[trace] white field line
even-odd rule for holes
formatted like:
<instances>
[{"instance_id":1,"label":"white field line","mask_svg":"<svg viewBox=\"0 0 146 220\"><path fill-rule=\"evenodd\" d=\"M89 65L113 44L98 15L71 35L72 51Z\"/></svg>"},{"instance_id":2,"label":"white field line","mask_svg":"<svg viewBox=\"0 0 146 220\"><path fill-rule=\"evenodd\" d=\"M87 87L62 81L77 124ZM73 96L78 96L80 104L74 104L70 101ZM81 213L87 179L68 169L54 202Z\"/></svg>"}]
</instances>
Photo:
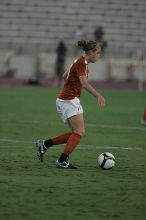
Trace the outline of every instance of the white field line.
<instances>
[{"instance_id":1,"label":"white field line","mask_svg":"<svg viewBox=\"0 0 146 220\"><path fill-rule=\"evenodd\" d=\"M38 124L42 122L35 120L15 120L11 119L13 120L9 119L11 120L4 119L0 119L0 122L3 123L14 123L18 124L16 123L23 124Z\"/></svg>"},{"instance_id":2,"label":"white field line","mask_svg":"<svg viewBox=\"0 0 146 220\"><path fill-rule=\"evenodd\" d=\"M102 124L86 123L86 126L89 127L101 128L114 129L133 130L146 131L146 126L124 126L118 125ZM14 120L16 121L4 119L0 119L0 122L3 123L13 123L28 124L39 124L43 123L46 124L50 125L48 124L54 125L52 124L57 124L57 122L51 121L53 120L46 122L45 122L34 120L30 121L32 120Z\"/></svg>"},{"instance_id":3,"label":"white field line","mask_svg":"<svg viewBox=\"0 0 146 220\"><path fill-rule=\"evenodd\" d=\"M87 123L87 126L90 127L94 127L105 128L116 129L131 130L135 130L146 131L146 127L142 126L144 127L140 126L142 127L138 126L125 126L113 125L99 124L95 124Z\"/></svg>"},{"instance_id":4,"label":"white field line","mask_svg":"<svg viewBox=\"0 0 146 220\"><path fill-rule=\"evenodd\" d=\"M133 147L135 148L129 147L125 147L115 146L117 147L111 146L103 146L91 145L81 144L75 149L87 150L102 149L109 150L107 149L123 150L139 151L146 151L146 149L145 149L141 147ZM35 142L33 141L25 141L21 140L7 139L0 139L1 144L2 143L4 142L14 144L22 144L31 145L32 147L32 143L34 146Z\"/></svg>"}]
</instances>

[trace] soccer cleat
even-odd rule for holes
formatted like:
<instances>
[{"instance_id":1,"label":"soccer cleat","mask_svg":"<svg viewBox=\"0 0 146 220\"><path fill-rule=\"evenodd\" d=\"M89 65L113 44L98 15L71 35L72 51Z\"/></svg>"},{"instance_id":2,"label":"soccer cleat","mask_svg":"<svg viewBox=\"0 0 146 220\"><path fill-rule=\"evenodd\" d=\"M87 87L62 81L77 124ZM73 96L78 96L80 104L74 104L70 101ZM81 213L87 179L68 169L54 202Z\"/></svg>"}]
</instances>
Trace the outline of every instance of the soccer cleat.
<instances>
[{"instance_id":1,"label":"soccer cleat","mask_svg":"<svg viewBox=\"0 0 146 220\"><path fill-rule=\"evenodd\" d=\"M67 161L59 162L57 159L56 163L56 167L59 168L72 169L77 169L77 167L76 167L72 164L68 162L70 161Z\"/></svg>"},{"instance_id":2,"label":"soccer cleat","mask_svg":"<svg viewBox=\"0 0 146 220\"><path fill-rule=\"evenodd\" d=\"M44 140L37 140L36 142L37 152L37 156L40 161L43 162L44 158L44 155L47 150L47 149L44 145Z\"/></svg>"}]
</instances>

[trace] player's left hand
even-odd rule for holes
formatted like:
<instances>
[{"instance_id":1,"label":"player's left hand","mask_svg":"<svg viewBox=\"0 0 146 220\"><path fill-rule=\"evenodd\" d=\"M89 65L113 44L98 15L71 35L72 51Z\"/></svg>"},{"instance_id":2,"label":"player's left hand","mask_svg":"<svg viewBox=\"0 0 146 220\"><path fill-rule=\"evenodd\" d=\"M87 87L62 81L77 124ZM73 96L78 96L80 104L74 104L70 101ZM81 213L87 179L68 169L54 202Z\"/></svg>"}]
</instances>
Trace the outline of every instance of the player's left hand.
<instances>
[{"instance_id":1,"label":"player's left hand","mask_svg":"<svg viewBox=\"0 0 146 220\"><path fill-rule=\"evenodd\" d=\"M105 104L105 100L104 97L100 95L99 97L98 95L98 104L100 107L104 107L106 103Z\"/></svg>"}]
</instances>

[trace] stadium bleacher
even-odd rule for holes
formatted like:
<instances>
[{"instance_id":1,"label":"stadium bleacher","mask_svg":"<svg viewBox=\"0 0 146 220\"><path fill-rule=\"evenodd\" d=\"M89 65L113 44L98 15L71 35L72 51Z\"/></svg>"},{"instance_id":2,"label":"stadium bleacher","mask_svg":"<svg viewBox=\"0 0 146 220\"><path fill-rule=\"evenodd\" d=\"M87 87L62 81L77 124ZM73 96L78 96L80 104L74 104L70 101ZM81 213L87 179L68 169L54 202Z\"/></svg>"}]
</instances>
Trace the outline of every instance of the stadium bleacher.
<instances>
[{"instance_id":1,"label":"stadium bleacher","mask_svg":"<svg viewBox=\"0 0 146 220\"><path fill-rule=\"evenodd\" d=\"M4 49L9 48L13 49L21 47L27 51L52 51L56 45L59 38L64 38L69 45L74 44L73 34L78 25L83 25L87 34L88 32L88 38L93 38L93 31L97 25L103 25L106 35L106 39L110 48L118 48L117 52L119 49L126 48L128 52L137 48L142 48L146 47L145 39L146 33L146 4L145 0L102 0L93 0L89 1L75 0L74 1L68 0L57 1L51 0L10 0L2 0L0 3L0 48Z\"/></svg>"},{"instance_id":2,"label":"stadium bleacher","mask_svg":"<svg viewBox=\"0 0 146 220\"><path fill-rule=\"evenodd\" d=\"M56 53L55 53L57 44L60 39L63 39L67 45L69 54L71 56L67 56L66 66L69 66L74 56L74 46L76 43L75 32L79 26L82 26L84 31L86 34L86 39L93 39L95 28L100 25L102 26L105 32L105 39L108 44L105 55L99 62L92 67L90 76L92 80L106 81L110 79L125 80L129 79L128 72L131 66L132 75L134 80L139 80L140 76L139 72L143 74L142 78L145 81L146 77L144 73L146 69L146 63L145 59L146 53L146 43L145 39L146 33L146 4L145 0L89 0L91 1L83 0L61 0L1 0L0 3L0 59L0 76L5 76L7 68L6 64L8 59L11 68L16 70L15 74L15 78L25 78L27 79L35 73L35 64L36 55L40 57L41 69L49 79L53 78ZM144 59L139 61L143 69L138 70L137 66L139 65L138 51L142 52Z\"/></svg>"}]
</instances>

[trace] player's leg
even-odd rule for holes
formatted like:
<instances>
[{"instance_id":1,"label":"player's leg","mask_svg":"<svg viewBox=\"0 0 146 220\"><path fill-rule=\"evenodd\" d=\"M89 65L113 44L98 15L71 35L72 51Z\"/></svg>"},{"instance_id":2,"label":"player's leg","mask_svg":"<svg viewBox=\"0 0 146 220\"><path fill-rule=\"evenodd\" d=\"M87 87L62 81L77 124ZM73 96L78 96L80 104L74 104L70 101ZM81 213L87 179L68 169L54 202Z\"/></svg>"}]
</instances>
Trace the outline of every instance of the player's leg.
<instances>
[{"instance_id":1,"label":"player's leg","mask_svg":"<svg viewBox=\"0 0 146 220\"><path fill-rule=\"evenodd\" d=\"M84 121L83 114L79 114L74 116L73 116L67 120L68 122L68 123L72 129L73 132L72 133L70 136L64 149L64 154L65 152L68 156L71 153L78 144L79 143L81 138L84 136L85 130Z\"/></svg>"},{"instance_id":2,"label":"player's leg","mask_svg":"<svg viewBox=\"0 0 146 220\"><path fill-rule=\"evenodd\" d=\"M67 121L68 125L72 128L72 132L73 131L68 140L64 149L64 151L61 155L60 157L56 162L56 166L62 168L70 168L74 169L77 167L75 167L71 164L70 164L68 160L69 156L75 148L80 142L81 139L85 132L84 122L83 115L84 114L79 114L74 116L73 116L67 119Z\"/></svg>"}]
</instances>

